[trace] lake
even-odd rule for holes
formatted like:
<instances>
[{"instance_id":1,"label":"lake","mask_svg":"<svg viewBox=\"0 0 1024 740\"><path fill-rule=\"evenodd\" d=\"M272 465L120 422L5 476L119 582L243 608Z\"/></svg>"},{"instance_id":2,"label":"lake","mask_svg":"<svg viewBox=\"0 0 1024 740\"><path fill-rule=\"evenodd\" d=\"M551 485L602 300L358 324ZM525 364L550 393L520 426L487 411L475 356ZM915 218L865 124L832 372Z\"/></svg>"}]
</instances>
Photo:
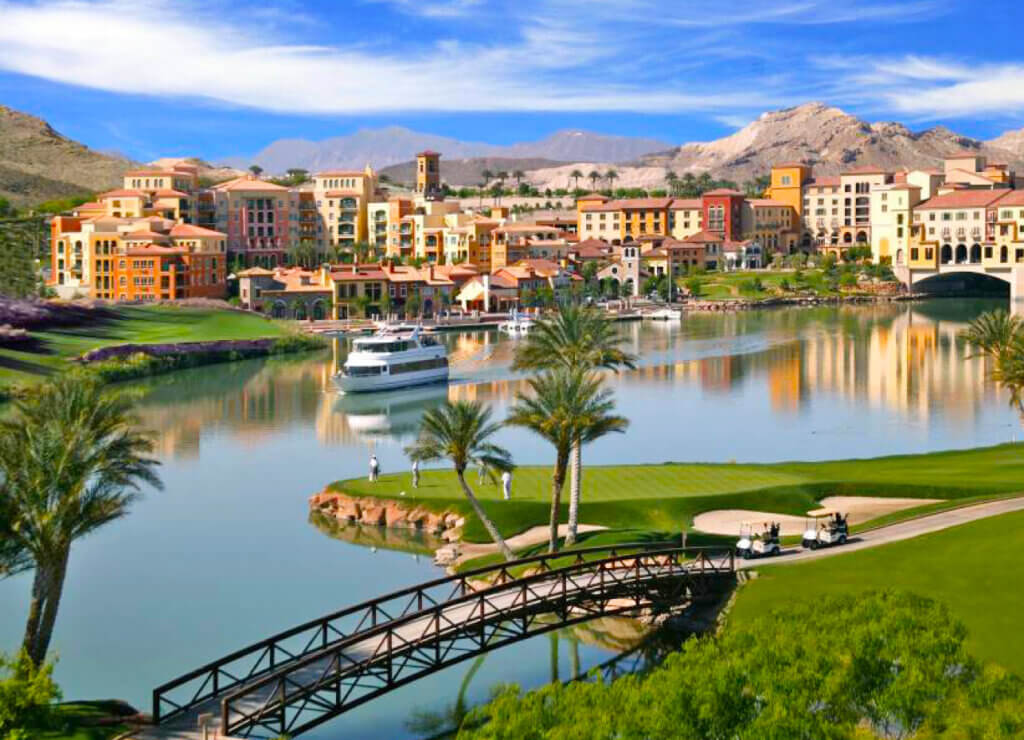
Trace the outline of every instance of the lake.
<instances>
[{"instance_id":1,"label":"lake","mask_svg":"<svg viewBox=\"0 0 1024 740\"><path fill-rule=\"evenodd\" d=\"M370 454L378 454L384 473L408 466L401 449L412 440L422 410L455 397L484 400L503 418L523 380L509 370L516 341L481 331L446 335L452 366L452 385L366 396L338 396L329 378L347 350L342 340L323 353L207 367L159 377L138 386L143 421L157 432L165 491L147 493L128 516L75 545L53 644L60 658L56 674L67 699L121 697L148 711L151 688L223 653L320 614L438 575L428 556L352 544L330 536L308 522L307 497L332 480L366 474ZM918 303L686 315L682 322L621 324L640 367L608 379L631 428L585 448L584 462L751 461L860 457L987 445L1017 439L1020 421L957 337L971 318L1006 301L946 299ZM496 683L510 680L530 687L596 665L637 639L629 623L612 622L531 640L478 661L468 661L367 705L305 736L315 738L412 738L430 734L431 718L449 713L460 694L467 703L483 701ZM28 577L0 583L0 650L17 648L27 607ZM505 429L498 437L520 464L551 464L550 448L521 429Z\"/></svg>"}]
</instances>

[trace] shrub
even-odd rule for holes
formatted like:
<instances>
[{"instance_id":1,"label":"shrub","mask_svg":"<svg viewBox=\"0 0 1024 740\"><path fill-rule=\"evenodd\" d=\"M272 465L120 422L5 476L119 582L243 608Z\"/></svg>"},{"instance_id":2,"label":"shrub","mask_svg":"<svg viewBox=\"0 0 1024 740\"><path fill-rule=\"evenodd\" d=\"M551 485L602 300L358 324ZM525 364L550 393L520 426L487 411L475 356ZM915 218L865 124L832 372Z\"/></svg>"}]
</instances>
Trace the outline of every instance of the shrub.
<instances>
[{"instance_id":1,"label":"shrub","mask_svg":"<svg viewBox=\"0 0 1024 740\"><path fill-rule=\"evenodd\" d=\"M505 687L490 703L470 712L458 737L503 740L515 738L679 738L809 738L852 739L856 737L1017 738L1024 724L1024 683L1004 672L984 669L964 650L966 631L939 603L911 594L890 591L855 594L799 602L771 612L744 626L727 626L721 636L691 639L660 667L643 676L630 675L611 682L556 684L525 694L515 687Z\"/></svg>"},{"instance_id":2,"label":"shrub","mask_svg":"<svg viewBox=\"0 0 1024 740\"><path fill-rule=\"evenodd\" d=\"M698 297L701 295L703 287L703 281L698 277L694 276L686 280L686 287L692 297Z\"/></svg>"},{"instance_id":3,"label":"shrub","mask_svg":"<svg viewBox=\"0 0 1024 740\"><path fill-rule=\"evenodd\" d=\"M855 274L851 272L843 272L839 279L839 285L846 288L856 287L858 282Z\"/></svg>"},{"instance_id":4,"label":"shrub","mask_svg":"<svg viewBox=\"0 0 1024 740\"><path fill-rule=\"evenodd\" d=\"M25 740L38 735L33 731L50 727L53 721L52 702L60 697L60 690L52 678L53 664L48 662L36 668L27 654L23 651L16 656L10 656L0 653L0 737L4 740Z\"/></svg>"}]
</instances>

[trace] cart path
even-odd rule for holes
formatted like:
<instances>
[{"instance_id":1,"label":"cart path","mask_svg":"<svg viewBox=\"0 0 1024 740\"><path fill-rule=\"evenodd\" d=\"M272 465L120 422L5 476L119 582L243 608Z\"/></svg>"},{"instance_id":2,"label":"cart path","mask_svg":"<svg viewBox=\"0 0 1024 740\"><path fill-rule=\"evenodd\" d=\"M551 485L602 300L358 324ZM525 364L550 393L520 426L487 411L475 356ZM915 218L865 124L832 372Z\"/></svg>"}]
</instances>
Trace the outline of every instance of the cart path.
<instances>
[{"instance_id":1,"label":"cart path","mask_svg":"<svg viewBox=\"0 0 1024 740\"><path fill-rule=\"evenodd\" d=\"M821 548L815 551L805 550L799 547L787 547L777 558L752 559L748 561L737 559L736 569L750 569L761 563L795 563L878 546L940 531L966 523L999 515L1024 510L1024 495L1013 498L1001 499L936 513L852 535L846 545Z\"/></svg>"}]
</instances>

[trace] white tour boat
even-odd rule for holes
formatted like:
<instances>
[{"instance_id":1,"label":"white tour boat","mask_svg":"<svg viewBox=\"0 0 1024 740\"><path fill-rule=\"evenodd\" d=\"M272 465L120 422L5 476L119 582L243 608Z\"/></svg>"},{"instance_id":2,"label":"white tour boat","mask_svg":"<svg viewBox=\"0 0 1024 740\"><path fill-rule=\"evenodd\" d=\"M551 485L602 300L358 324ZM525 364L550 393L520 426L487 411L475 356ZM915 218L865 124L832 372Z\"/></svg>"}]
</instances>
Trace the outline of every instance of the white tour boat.
<instances>
[{"instance_id":1,"label":"white tour boat","mask_svg":"<svg viewBox=\"0 0 1024 740\"><path fill-rule=\"evenodd\" d=\"M521 336L527 334L535 327L536 323L532 318L525 316L520 316L517 311L510 312L510 318L499 325L499 330L513 336Z\"/></svg>"},{"instance_id":2,"label":"white tour boat","mask_svg":"<svg viewBox=\"0 0 1024 740\"><path fill-rule=\"evenodd\" d=\"M652 312L646 315L647 318L654 320L680 320L682 317L682 310L665 307Z\"/></svg>"},{"instance_id":3,"label":"white tour boat","mask_svg":"<svg viewBox=\"0 0 1024 740\"><path fill-rule=\"evenodd\" d=\"M436 337L423 336L418 328L409 333L388 333L380 332L370 337L358 338L353 341L353 347L341 369L334 377L335 383L342 392L346 393L379 391L445 381L449 378L449 367L446 348Z\"/></svg>"}]
</instances>

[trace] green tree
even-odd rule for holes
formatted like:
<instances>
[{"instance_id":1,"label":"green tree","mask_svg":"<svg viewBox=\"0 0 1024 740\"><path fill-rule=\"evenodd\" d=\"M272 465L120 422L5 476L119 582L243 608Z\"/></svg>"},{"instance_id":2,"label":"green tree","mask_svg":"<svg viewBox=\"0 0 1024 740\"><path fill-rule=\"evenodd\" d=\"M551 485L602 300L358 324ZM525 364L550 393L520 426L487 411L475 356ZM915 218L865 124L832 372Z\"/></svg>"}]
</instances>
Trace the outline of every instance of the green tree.
<instances>
[{"instance_id":1,"label":"green tree","mask_svg":"<svg viewBox=\"0 0 1024 740\"><path fill-rule=\"evenodd\" d=\"M491 410L474 401L447 401L441 406L424 412L416 442L404 450L413 461L428 462L446 459L451 460L463 492L477 516L506 560L514 560L515 556L467 483L464 475L469 466L479 466L488 471L504 471L513 469L512 457L507 450L489 441L502 425L491 422Z\"/></svg>"},{"instance_id":2,"label":"green tree","mask_svg":"<svg viewBox=\"0 0 1024 740\"><path fill-rule=\"evenodd\" d=\"M591 170L587 177L591 182L591 191L596 190L597 186L597 183L602 177L600 172L596 170Z\"/></svg>"},{"instance_id":3,"label":"green tree","mask_svg":"<svg viewBox=\"0 0 1024 740\"><path fill-rule=\"evenodd\" d=\"M0 652L0 738L7 740L26 740L36 736L36 731L48 729L54 723L50 704L62 694L52 678L53 664L48 662L37 667L24 650L16 656L10 657Z\"/></svg>"},{"instance_id":4,"label":"green tree","mask_svg":"<svg viewBox=\"0 0 1024 740\"><path fill-rule=\"evenodd\" d=\"M685 285L691 296L695 298L700 297L703 289L703 282L700 277L694 276L687 279Z\"/></svg>"},{"instance_id":5,"label":"green tree","mask_svg":"<svg viewBox=\"0 0 1024 740\"><path fill-rule=\"evenodd\" d=\"M517 401L505 423L526 428L550 442L555 449L555 461L552 473L551 502L549 526L549 552L558 550L558 524L561 500L570 454L574 445L581 446L612 432L623 432L629 423L624 417L611 414L615 406L610 390L602 388L602 379L582 365L571 369L561 366L528 379L529 394L517 392Z\"/></svg>"},{"instance_id":6,"label":"green tree","mask_svg":"<svg viewBox=\"0 0 1024 740\"><path fill-rule=\"evenodd\" d=\"M253 163L248 169L255 177L259 177L264 171L262 167Z\"/></svg>"},{"instance_id":7,"label":"green tree","mask_svg":"<svg viewBox=\"0 0 1024 740\"><path fill-rule=\"evenodd\" d=\"M419 294L416 292L410 292L404 304L406 317L419 317L422 306L422 301Z\"/></svg>"},{"instance_id":8,"label":"green tree","mask_svg":"<svg viewBox=\"0 0 1024 740\"><path fill-rule=\"evenodd\" d=\"M34 569L30 608L22 646L35 666L43 665L56 619L72 542L125 515L143 483L159 488L161 484L155 470L158 463L149 456L153 449L151 438L140 430L127 395L105 392L98 382L71 374L52 380L27 399L17 402L13 413L0 423L0 574L7 576Z\"/></svg>"},{"instance_id":9,"label":"green tree","mask_svg":"<svg viewBox=\"0 0 1024 740\"><path fill-rule=\"evenodd\" d=\"M369 308L371 304L371 297L363 292L354 298L353 301L357 313L360 318L369 318Z\"/></svg>"},{"instance_id":10,"label":"green tree","mask_svg":"<svg viewBox=\"0 0 1024 740\"><path fill-rule=\"evenodd\" d=\"M508 740L515 738L585 738L592 740L627 738L667 738L693 740L712 738L831 740L862 738L1018 738L1024 724L1024 683L1000 670L982 669L964 648L966 632L943 607L928 599L896 592L868 593L798 601L741 626L728 625L719 636L690 640L647 675L630 675L611 682L556 684L525 694L515 687L506 687L488 704L473 710L463 724L459 739Z\"/></svg>"},{"instance_id":11,"label":"green tree","mask_svg":"<svg viewBox=\"0 0 1024 740\"><path fill-rule=\"evenodd\" d=\"M583 177L582 171L578 169L573 169L569 176L573 181L574 185L573 189L577 192L579 191L579 179Z\"/></svg>"}]
</instances>

